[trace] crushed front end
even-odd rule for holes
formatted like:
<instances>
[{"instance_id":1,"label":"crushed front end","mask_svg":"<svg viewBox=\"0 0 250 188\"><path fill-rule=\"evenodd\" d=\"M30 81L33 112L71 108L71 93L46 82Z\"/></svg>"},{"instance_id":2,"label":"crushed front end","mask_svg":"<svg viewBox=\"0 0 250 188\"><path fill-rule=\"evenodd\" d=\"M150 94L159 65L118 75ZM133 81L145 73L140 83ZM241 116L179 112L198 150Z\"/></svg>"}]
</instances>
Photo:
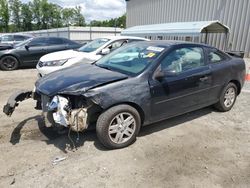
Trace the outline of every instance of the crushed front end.
<instances>
[{"instance_id":1,"label":"crushed front end","mask_svg":"<svg viewBox=\"0 0 250 188\"><path fill-rule=\"evenodd\" d=\"M90 107L83 98L81 100L77 99L81 97L71 96L56 95L52 98L45 95L41 95L41 104L43 113L46 118L46 126L50 127L51 126L63 126L71 129L72 130L77 132L82 131L88 128L89 123L88 118L88 110Z\"/></svg>"},{"instance_id":2,"label":"crushed front end","mask_svg":"<svg viewBox=\"0 0 250 188\"><path fill-rule=\"evenodd\" d=\"M8 100L7 104L4 106L3 111L6 115L11 116L15 109L19 104L22 101L32 98L37 102L35 109L42 110L42 114L44 117L46 127L66 127L73 131L80 132L85 130L89 127L90 123L95 122L98 115L96 115L100 110L100 108L94 104L91 100L87 100L86 98L81 95L80 96L59 94L51 97L34 91L18 91L11 95Z\"/></svg>"}]
</instances>

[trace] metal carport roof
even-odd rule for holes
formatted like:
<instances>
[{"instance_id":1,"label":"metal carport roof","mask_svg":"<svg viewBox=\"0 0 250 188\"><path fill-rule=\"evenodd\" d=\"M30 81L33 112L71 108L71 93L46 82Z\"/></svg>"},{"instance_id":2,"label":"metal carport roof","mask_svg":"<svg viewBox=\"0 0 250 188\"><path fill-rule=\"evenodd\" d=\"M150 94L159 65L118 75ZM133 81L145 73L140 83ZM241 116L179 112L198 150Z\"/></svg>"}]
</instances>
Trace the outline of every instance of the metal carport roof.
<instances>
[{"instance_id":1,"label":"metal carport roof","mask_svg":"<svg viewBox=\"0 0 250 188\"><path fill-rule=\"evenodd\" d=\"M126 29L121 32L121 35L126 35L144 37L148 35L154 36L158 36L177 35L175 36L184 35L199 35L202 33L229 33L229 27L226 26L221 23L217 20L213 21L206 21L186 22L180 22L166 23L160 24L146 25L136 26Z\"/></svg>"}]
</instances>

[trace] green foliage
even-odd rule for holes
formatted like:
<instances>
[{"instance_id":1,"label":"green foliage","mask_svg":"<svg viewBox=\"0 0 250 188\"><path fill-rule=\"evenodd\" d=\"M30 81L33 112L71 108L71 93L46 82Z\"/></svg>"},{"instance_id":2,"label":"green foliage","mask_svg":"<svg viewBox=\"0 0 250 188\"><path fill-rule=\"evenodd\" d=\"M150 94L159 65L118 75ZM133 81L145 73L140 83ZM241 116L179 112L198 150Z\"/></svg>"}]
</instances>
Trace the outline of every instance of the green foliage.
<instances>
[{"instance_id":1,"label":"green foliage","mask_svg":"<svg viewBox=\"0 0 250 188\"><path fill-rule=\"evenodd\" d=\"M63 8L56 4L51 3L46 0L33 0L27 3L23 3L19 0L0 0L0 32L6 32L13 31L11 32L23 31L27 31L43 29L56 28L68 26L86 26L85 19L82 14L82 10L80 6L76 6L75 8ZM90 26L115 27L125 27L126 21L126 14L118 18L105 21L92 21Z\"/></svg>"},{"instance_id":2,"label":"green foliage","mask_svg":"<svg viewBox=\"0 0 250 188\"><path fill-rule=\"evenodd\" d=\"M32 18L33 14L31 10L31 3L27 3L29 4L22 4L21 7L21 17L20 15L22 25L21 28L24 31L28 31L32 30L32 20L33 20Z\"/></svg>"},{"instance_id":3,"label":"green foliage","mask_svg":"<svg viewBox=\"0 0 250 188\"><path fill-rule=\"evenodd\" d=\"M124 15L118 18L110 19L111 20L99 21L95 20L91 21L90 25L92 26L103 27L116 27L125 28L126 26L126 16L124 13Z\"/></svg>"},{"instance_id":4,"label":"green foliage","mask_svg":"<svg viewBox=\"0 0 250 188\"><path fill-rule=\"evenodd\" d=\"M0 32L8 32L9 30L9 23L10 17L9 8L8 1L6 0L0 0Z\"/></svg>"},{"instance_id":5,"label":"green foliage","mask_svg":"<svg viewBox=\"0 0 250 188\"><path fill-rule=\"evenodd\" d=\"M15 31L19 31L21 28L21 19L20 21L21 14L20 16L21 12L21 6L22 4L20 0L9 0L10 9L11 11L12 23L13 23L15 27Z\"/></svg>"}]
</instances>

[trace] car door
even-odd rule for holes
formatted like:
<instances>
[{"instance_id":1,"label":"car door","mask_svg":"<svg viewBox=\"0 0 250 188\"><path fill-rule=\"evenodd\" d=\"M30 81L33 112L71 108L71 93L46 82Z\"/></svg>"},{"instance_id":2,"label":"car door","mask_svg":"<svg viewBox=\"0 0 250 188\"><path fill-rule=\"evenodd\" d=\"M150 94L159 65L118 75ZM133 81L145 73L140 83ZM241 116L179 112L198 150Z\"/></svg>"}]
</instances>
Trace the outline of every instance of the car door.
<instances>
[{"instance_id":1,"label":"car door","mask_svg":"<svg viewBox=\"0 0 250 188\"><path fill-rule=\"evenodd\" d=\"M64 42L61 38L51 37L50 37L48 38L47 39L48 44L47 49L47 53L51 53L53 52L60 51L68 49L68 44Z\"/></svg>"},{"instance_id":2,"label":"car door","mask_svg":"<svg viewBox=\"0 0 250 188\"><path fill-rule=\"evenodd\" d=\"M211 88L211 71L209 67L206 63L206 61L203 48L198 46L185 46L183 47L179 47L169 52L161 62L154 75L149 81L152 99L151 103L152 109L151 113L154 118L158 119L163 119L194 110L207 103L207 98L209 95L209 91ZM162 73L160 77L156 76L159 71Z\"/></svg>"},{"instance_id":3,"label":"car door","mask_svg":"<svg viewBox=\"0 0 250 188\"><path fill-rule=\"evenodd\" d=\"M47 46L48 46L47 42L46 37L38 37L40 38L35 38L33 39L27 44L21 48L19 48L17 52L24 65L28 66L32 66L36 65L39 60L41 56L45 55L47 52Z\"/></svg>"}]
</instances>

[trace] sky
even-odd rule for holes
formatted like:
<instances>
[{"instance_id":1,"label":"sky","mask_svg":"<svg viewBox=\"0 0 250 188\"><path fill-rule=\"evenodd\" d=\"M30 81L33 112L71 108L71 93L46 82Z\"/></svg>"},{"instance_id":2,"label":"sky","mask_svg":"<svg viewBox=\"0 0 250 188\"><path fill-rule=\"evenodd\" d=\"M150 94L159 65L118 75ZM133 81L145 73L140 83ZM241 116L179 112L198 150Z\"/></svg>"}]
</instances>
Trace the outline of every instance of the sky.
<instances>
[{"instance_id":1,"label":"sky","mask_svg":"<svg viewBox=\"0 0 250 188\"><path fill-rule=\"evenodd\" d=\"M125 0L48 0L49 2L58 4L59 5L63 7L70 7L81 6L82 8L82 12L84 16L86 21L89 22L93 20L105 20L122 16L126 11L126 4ZM20 0L25 3L29 1L30 0Z\"/></svg>"}]
</instances>

